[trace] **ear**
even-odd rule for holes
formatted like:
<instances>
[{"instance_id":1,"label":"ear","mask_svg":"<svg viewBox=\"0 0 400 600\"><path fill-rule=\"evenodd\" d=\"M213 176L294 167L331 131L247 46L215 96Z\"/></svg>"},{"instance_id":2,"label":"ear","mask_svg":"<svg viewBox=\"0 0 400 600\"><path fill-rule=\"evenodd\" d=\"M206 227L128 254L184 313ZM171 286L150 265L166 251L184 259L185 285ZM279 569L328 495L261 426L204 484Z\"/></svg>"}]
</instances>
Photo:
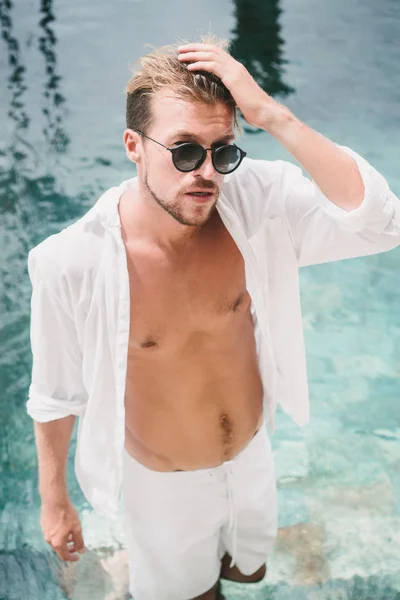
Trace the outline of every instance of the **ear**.
<instances>
[{"instance_id":1,"label":"ear","mask_svg":"<svg viewBox=\"0 0 400 600\"><path fill-rule=\"evenodd\" d=\"M137 133L131 129L126 129L123 135L123 139L126 150L126 154L131 161L136 163L140 163L141 159L141 144L142 142L140 134Z\"/></svg>"}]
</instances>

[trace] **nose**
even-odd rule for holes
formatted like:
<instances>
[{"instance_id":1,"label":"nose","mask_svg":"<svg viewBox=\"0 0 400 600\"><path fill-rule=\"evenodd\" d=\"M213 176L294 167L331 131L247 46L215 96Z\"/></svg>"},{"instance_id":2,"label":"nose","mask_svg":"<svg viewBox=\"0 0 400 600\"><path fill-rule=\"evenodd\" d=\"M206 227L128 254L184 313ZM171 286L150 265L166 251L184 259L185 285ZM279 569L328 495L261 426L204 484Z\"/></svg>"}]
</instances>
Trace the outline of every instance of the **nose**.
<instances>
[{"instance_id":1,"label":"nose","mask_svg":"<svg viewBox=\"0 0 400 600\"><path fill-rule=\"evenodd\" d=\"M205 159L203 163L196 170L195 168L194 174L200 174L204 179L208 179L210 180L214 178L216 174L215 170L212 163L212 159L211 150L207 150L207 154Z\"/></svg>"}]
</instances>

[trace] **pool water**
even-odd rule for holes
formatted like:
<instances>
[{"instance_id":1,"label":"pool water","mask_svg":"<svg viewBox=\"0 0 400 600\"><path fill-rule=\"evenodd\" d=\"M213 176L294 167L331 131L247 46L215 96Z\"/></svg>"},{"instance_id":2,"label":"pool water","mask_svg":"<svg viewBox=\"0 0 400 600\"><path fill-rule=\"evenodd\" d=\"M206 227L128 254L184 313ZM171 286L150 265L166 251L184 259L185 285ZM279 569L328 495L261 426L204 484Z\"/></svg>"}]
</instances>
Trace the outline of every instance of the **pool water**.
<instances>
[{"instance_id":1,"label":"pool water","mask_svg":"<svg viewBox=\"0 0 400 600\"><path fill-rule=\"evenodd\" d=\"M394 192L400 195L400 3L396 0L301 0L206 0L188 5L182 0L155 0L82 0L77 4L64 0L0 0L0 73L3 84L0 88L0 235L1 251L0 308L0 482L0 600L32 599L119 600L125 597L127 578L123 528L94 515L78 488L73 471L74 437L69 458L68 480L72 499L80 512L88 551L78 564L62 567L41 537L36 455L31 421L25 411L31 366L29 334L30 287L26 263L28 249L82 216L106 189L135 174L121 143L124 126L124 88L135 60L147 50L145 44L159 45L211 30L235 41L234 54L256 73L260 83L310 125L337 142L357 150L386 177ZM400 287L399 270L400 248L384 254L302 269L301 287L312 417L309 426L300 429L279 412L273 442L279 488L280 532L265 581L249 586L223 582L227 600L243 598L285 600L400 600ZM240 143L252 158L293 160L272 137L247 126Z\"/></svg>"}]
</instances>

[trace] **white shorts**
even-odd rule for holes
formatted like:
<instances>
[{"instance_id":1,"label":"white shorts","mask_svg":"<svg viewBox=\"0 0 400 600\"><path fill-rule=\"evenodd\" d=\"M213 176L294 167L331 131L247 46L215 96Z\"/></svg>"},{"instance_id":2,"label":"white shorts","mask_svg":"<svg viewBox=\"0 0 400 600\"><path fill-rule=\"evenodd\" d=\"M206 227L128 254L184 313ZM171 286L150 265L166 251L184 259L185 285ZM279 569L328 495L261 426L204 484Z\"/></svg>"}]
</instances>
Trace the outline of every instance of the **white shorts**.
<instances>
[{"instance_id":1,"label":"white shorts","mask_svg":"<svg viewBox=\"0 0 400 600\"><path fill-rule=\"evenodd\" d=\"M123 508L125 529L130 566L130 592L135 600L189 600L211 589L219 579L222 557L227 551L232 557L232 561L244 575L250 575L262 566L272 549L277 532L277 497L272 452L266 428L263 424L248 445L232 460L213 468L188 471L160 472L149 469L137 461L125 450L124 455Z\"/></svg>"}]
</instances>

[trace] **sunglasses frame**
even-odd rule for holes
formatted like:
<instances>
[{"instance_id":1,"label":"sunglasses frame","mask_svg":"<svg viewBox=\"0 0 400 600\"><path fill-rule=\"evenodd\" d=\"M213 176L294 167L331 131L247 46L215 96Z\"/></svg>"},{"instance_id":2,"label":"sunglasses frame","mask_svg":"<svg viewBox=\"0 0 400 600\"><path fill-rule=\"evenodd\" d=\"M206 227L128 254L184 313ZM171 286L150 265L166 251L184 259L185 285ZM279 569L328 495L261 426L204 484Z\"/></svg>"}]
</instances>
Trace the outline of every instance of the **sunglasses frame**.
<instances>
[{"instance_id":1,"label":"sunglasses frame","mask_svg":"<svg viewBox=\"0 0 400 600\"><path fill-rule=\"evenodd\" d=\"M199 168L204 162L207 155L207 151L211 151L212 164L215 170L222 175L226 175L235 171L240 165L247 153L240 148L235 144L225 144L216 148L206 148L195 142L185 142L176 147L172 148L166 146L145 134L141 130L135 129L133 130L145 138L161 146L171 152L173 164L178 171L186 173L191 172ZM176 152L186 145L199 147L201 149L202 155L193 168L189 169L183 169L176 165ZM240 156L238 164L233 169L224 172L219 170L215 163L215 158L218 151L224 148L234 146L239 152Z\"/></svg>"}]
</instances>

